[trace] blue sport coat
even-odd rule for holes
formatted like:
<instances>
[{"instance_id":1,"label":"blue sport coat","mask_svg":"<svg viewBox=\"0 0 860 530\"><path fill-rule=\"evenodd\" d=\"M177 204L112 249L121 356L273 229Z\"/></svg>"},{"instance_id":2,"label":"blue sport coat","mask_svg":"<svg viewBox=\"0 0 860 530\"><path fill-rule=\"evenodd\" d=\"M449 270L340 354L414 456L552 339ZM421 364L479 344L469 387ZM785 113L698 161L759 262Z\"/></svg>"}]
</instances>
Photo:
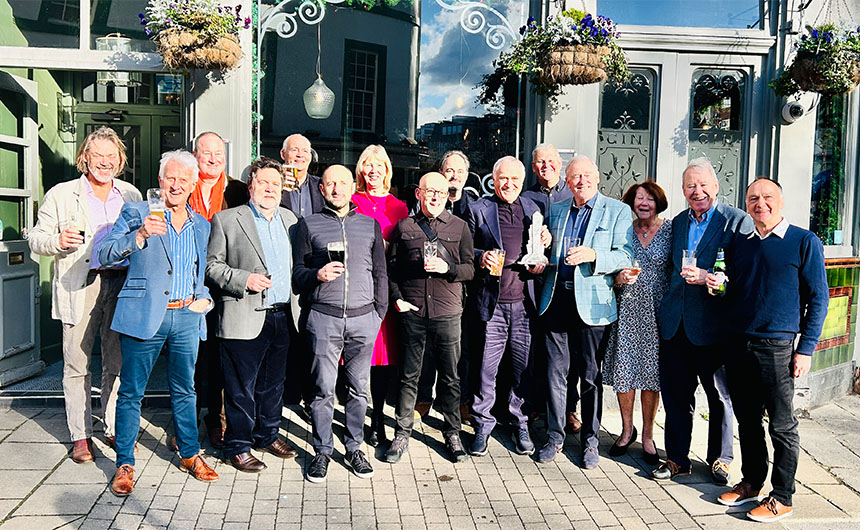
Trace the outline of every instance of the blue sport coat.
<instances>
[{"instance_id":1,"label":"blue sport coat","mask_svg":"<svg viewBox=\"0 0 860 530\"><path fill-rule=\"evenodd\" d=\"M692 344L700 346L717 344L725 341L727 336L726 323L728 319L725 297L710 296L705 285L690 285L681 276L683 250L686 249L690 224L689 209L685 209L672 219L672 269L669 288L662 303L658 320L661 337L665 340L671 339L678 331L682 321L685 334ZM714 265L718 248L726 249L735 233L750 234L754 227L752 219L740 209L718 202L712 217L696 249L697 267L708 270Z\"/></svg>"},{"instance_id":2,"label":"blue sport coat","mask_svg":"<svg viewBox=\"0 0 860 530\"><path fill-rule=\"evenodd\" d=\"M488 271L479 265L482 252L498 248L503 248L498 212L498 204L491 198L483 198L470 203L468 210L467 223L473 236L475 257L475 295L478 313L482 321L486 322L490 320L498 301L499 293L499 278L489 275ZM531 224L532 215L540 210L539 205L529 198L519 196L526 219L524 221L524 231L528 230ZM535 304L534 281L538 276L530 275L526 282L526 297L533 307Z\"/></svg>"},{"instance_id":3,"label":"blue sport coat","mask_svg":"<svg viewBox=\"0 0 860 530\"><path fill-rule=\"evenodd\" d=\"M615 199L610 198L598 192L582 243L596 252L595 262L579 264L574 270L574 288L576 308L583 322L591 326L607 325L617 320L617 305L613 286L614 274L624 268L630 267L633 253L631 240L632 214L629 206ZM555 203L550 206L548 220L553 239L552 251L549 265L546 270L539 311L543 315L549 307L557 285L558 263L563 260L562 248L565 226L570 215L572 197Z\"/></svg>"},{"instance_id":4,"label":"blue sport coat","mask_svg":"<svg viewBox=\"0 0 860 530\"><path fill-rule=\"evenodd\" d=\"M111 329L115 331L144 341L153 337L164 320L168 301L174 298L171 294L173 268L169 251L170 243L168 235L156 235L147 239L142 250L136 244L136 233L149 213L148 202L125 203L111 232L103 241L99 249L99 261L106 266L117 264L127 258L129 262L127 278L119 294ZM211 299L208 288L204 284L204 276L207 260L207 247L211 224L203 217L192 212L191 217L195 234L197 259L194 299ZM206 340L206 322L201 313L200 324L200 340Z\"/></svg>"}]
</instances>

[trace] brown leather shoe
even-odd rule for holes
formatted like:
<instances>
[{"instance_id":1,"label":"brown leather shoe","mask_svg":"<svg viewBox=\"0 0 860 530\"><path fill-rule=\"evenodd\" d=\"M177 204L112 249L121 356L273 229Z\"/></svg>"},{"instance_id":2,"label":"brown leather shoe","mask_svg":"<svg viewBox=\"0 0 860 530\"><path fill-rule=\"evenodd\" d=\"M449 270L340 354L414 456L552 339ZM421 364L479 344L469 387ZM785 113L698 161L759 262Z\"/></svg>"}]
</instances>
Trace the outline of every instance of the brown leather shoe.
<instances>
[{"instance_id":1,"label":"brown leather shoe","mask_svg":"<svg viewBox=\"0 0 860 530\"><path fill-rule=\"evenodd\" d=\"M115 451L116 449L116 441L115 436L105 436L104 441L107 446ZM134 447L134 452L137 453L138 451L138 444L136 441Z\"/></svg>"},{"instance_id":2,"label":"brown leather shoe","mask_svg":"<svg viewBox=\"0 0 860 530\"><path fill-rule=\"evenodd\" d=\"M169 448L174 452L178 452L179 450L178 444L175 436L171 436L168 443Z\"/></svg>"},{"instance_id":3,"label":"brown leather shoe","mask_svg":"<svg viewBox=\"0 0 860 530\"><path fill-rule=\"evenodd\" d=\"M209 441L213 448L218 449L223 448L224 435L224 431L219 424L218 426L207 427L207 433Z\"/></svg>"},{"instance_id":4,"label":"brown leather shoe","mask_svg":"<svg viewBox=\"0 0 860 530\"><path fill-rule=\"evenodd\" d=\"M570 434L574 434L580 432L582 424L577 415L576 412L568 412L567 416L567 420L565 428L565 431Z\"/></svg>"},{"instance_id":5,"label":"brown leather shoe","mask_svg":"<svg viewBox=\"0 0 860 530\"><path fill-rule=\"evenodd\" d=\"M122 497L128 496L132 492L134 485L134 470L132 466L128 464L124 464L118 468L111 484L110 489L115 496Z\"/></svg>"},{"instance_id":6,"label":"brown leather shoe","mask_svg":"<svg viewBox=\"0 0 860 530\"><path fill-rule=\"evenodd\" d=\"M94 458L92 450L92 442L91 438L74 441L71 458L77 463L84 463L93 462Z\"/></svg>"},{"instance_id":7,"label":"brown leather shoe","mask_svg":"<svg viewBox=\"0 0 860 530\"><path fill-rule=\"evenodd\" d=\"M229 457L229 462L239 471L250 473L259 473L267 468L266 464L255 457L249 452L239 454Z\"/></svg>"},{"instance_id":8,"label":"brown leather shoe","mask_svg":"<svg viewBox=\"0 0 860 530\"><path fill-rule=\"evenodd\" d=\"M270 446L260 449L281 458L293 458L298 456L298 451L285 442L278 437Z\"/></svg>"},{"instance_id":9,"label":"brown leather shoe","mask_svg":"<svg viewBox=\"0 0 860 530\"><path fill-rule=\"evenodd\" d=\"M767 496L758 506L747 513L747 517L752 520L758 522L774 522L790 516L794 513L792 506L786 506L781 503L772 496Z\"/></svg>"},{"instance_id":10,"label":"brown leather shoe","mask_svg":"<svg viewBox=\"0 0 860 530\"><path fill-rule=\"evenodd\" d=\"M460 403L460 414L462 423L470 423L475 420L471 414L470 405L466 403Z\"/></svg>"},{"instance_id":11,"label":"brown leather shoe","mask_svg":"<svg viewBox=\"0 0 860 530\"><path fill-rule=\"evenodd\" d=\"M730 490L720 495L717 500L722 504L728 506L738 506L750 502L760 502L762 498L760 488L756 489L749 483L743 479Z\"/></svg>"},{"instance_id":12,"label":"brown leather shoe","mask_svg":"<svg viewBox=\"0 0 860 530\"><path fill-rule=\"evenodd\" d=\"M184 472L188 472L194 476L194 478L200 481L211 482L218 480L218 475L203 459L199 454L192 457L180 459L180 470Z\"/></svg>"}]
</instances>

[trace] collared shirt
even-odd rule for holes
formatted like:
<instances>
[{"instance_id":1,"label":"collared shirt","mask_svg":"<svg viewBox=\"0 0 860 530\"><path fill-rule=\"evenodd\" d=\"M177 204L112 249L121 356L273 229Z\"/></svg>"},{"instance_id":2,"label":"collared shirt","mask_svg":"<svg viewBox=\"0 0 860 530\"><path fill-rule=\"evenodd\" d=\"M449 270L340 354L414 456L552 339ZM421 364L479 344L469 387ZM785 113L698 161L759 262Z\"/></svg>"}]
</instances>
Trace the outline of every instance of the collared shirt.
<instances>
[{"instance_id":1,"label":"collared shirt","mask_svg":"<svg viewBox=\"0 0 860 530\"><path fill-rule=\"evenodd\" d=\"M563 238L577 238L583 240L597 196L596 194L580 207L576 206L575 200L571 200L571 210L566 223ZM564 256L560 256L558 279L564 281L573 281L575 266L567 265L564 261ZM562 246L562 253L565 251Z\"/></svg>"},{"instance_id":2,"label":"collared shirt","mask_svg":"<svg viewBox=\"0 0 860 530\"><path fill-rule=\"evenodd\" d=\"M494 196L498 204L498 216L503 248L505 252L504 266L500 280L498 303L514 303L524 300L524 283L520 277L520 271L514 267L523 250L524 238L525 216L521 201L518 197L513 203L508 203Z\"/></svg>"},{"instance_id":3,"label":"collared shirt","mask_svg":"<svg viewBox=\"0 0 860 530\"><path fill-rule=\"evenodd\" d=\"M103 201L97 197L88 180L83 175L82 179L87 180L85 190L86 188L90 227L92 231L92 254L90 262L90 269L102 268L98 258L98 251L101 243L106 236L110 234L112 228L121 211L124 201L121 193L114 183L109 193L107 199ZM125 268L129 265L127 259L112 268Z\"/></svg>"},{"instance_id":4,"label":"collared shirt","mask_svg":"<svg viewBox=\"0 0 860 530\"><path fill-rule=\"evenodd\" d=\"M559 196L567 187L565 179L560 178L558 182L554 186L550 187L544 187L538 183L538 189L542 194L546 195L549 199L550 204L551 204L560 200Z\"/></svg>"},{"instance_id":5,"label":"collared shirt","mask_svg":"<svg viewBox=\"0 0 860 530\"><path fill-rule=\"evenodd\" d=\"M166 221L168 228L168 237L170 245L170 252L173 269L173 276L169 300L184 300L194 296L197 265L197 257L195 235L192 218L193 212L186 205L188 217L178 234L171 222L171 211L166 212Z\"/></svg>"},{"instance_id":6,"label":"collared shirt","mask_svg":"<svg viewBox=\"0 0 860 530\"><path fill-rule=\"evenodd\" d=\"M270 221L256 209L253 204L249 203L253 214L255 223L265 259L267 269L271 277L272 285L267 292L266 300L268 304L289 302L290 294L291 268L292 268L290 247L287 232L281 219L278 209Z\"/></svg>"},{"instance_id":7,"label":"collared shirt","mask_svg":"<svg viewBox=\"0 0 860 530\"><path fill-rule=\"evenodd\" d=\"M784 239L790 224L784 217L773 229L763 236L759 232L757 228L752 231L748 237L748 238L752 238L756 236L763 240L772 235L779 237L780 239Z\"/></svg>"},{"instance_id":8,"label":"collared shirt","mask_svg":"<svg viewBox=\"0 0 860 530\"><path fill-rule=\"evenodd\" d=\"M695 250L699 242L703 236L713 215L717 205L718 200L715 200L709 210L703 214L701 221L698 221L695 214L692 209L688 208L688 213L690 220L687 241L687 250Z\"/></svg>"},{"instance_id":9,"label":"collared shirt","mask_svg":"<svg viewBox=\"0 0 860 530\"><path fill-rule=\"evenodd\" d=\"M309 181L311 180L307 174L303 183L294 190L288 192L292 207L293 212L300 217L306 217L312 214L312 204L310 186Z\"/></svg>"}]
</instances>

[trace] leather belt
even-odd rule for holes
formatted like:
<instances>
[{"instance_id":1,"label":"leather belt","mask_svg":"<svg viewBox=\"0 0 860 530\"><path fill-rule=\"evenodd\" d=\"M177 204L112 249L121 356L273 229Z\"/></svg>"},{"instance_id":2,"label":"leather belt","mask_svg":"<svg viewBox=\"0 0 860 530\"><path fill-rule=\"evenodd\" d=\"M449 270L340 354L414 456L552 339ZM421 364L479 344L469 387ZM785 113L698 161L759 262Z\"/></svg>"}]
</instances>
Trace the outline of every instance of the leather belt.
<instances>
[{"instance_id":1,"label":"leather belt","mask_svg":"<svg viewBox=\"0 0 860 530\"><path fill-rule=\"evenodd\" d=\"M127 268L120 268L116 269L106 268L94 268L89 270L89 274L102 276L105 277L114 277L124 275L127 273Z\"/></svg>"},{"instance_id":2,"label":"leather belt","mask_svg":"<svg viewBox=\"0 0 860 530\"><path fill-rule=\"evenodd\" d=\"M282 312L286 313L290 308L289 304L282 302L272 304L272 307L265 310L269 313L278 313Z\"/></svg>"},{"instance_id":3,"label":"leather belt","mask_svg":"<svg viewBox=\"0 0 860 530\"><path fill-rule=\"evenodd\" d=\"M180 309L186 307L191 304L195 301L193 296L183 300L172 300L168 301L167 306L168 310Z\"/></svg>"},{"instance_id":4,"label":"leather belt","mask_svg":"<svg viewBox=\"0 0 860 530\"><path fill-rule=\"evenodd\" d=\"M567 290L574 290L574 282L572 281L567 281L559 280L557 281L558 285Z\"/></svg>"}]
</instances>

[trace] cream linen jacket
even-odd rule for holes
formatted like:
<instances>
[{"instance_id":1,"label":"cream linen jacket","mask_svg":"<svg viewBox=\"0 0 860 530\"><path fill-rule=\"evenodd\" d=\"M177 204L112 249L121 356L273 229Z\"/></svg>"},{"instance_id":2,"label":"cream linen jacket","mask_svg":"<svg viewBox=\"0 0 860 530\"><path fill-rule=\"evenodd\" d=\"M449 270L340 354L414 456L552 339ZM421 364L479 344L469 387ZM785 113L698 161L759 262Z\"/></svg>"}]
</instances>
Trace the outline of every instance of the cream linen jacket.
<instances>
[{"instance_id":1,"label":"cream linen jacket","mask_svg":"<svg viewBox=\"0 0 860 530\"><path fill-rule=\"evenodd\" d=\"M54 257L52 288L52 318L74 326L82 320L84 308L84 290L93 252L93 229L91 225L86 186L90 185L83 174L79 179L57 184L46 193L39 211L37 224L29 233L29 247L34 254ZM73 211L83 214L86 219L85 243L76 249L62 249L59 244L60 234L64 223ZM132 185L122 180L114 179L114 185L120 192L125 202L141 201L142 197L139 191Z\"/></svg>"}]
</instances>

